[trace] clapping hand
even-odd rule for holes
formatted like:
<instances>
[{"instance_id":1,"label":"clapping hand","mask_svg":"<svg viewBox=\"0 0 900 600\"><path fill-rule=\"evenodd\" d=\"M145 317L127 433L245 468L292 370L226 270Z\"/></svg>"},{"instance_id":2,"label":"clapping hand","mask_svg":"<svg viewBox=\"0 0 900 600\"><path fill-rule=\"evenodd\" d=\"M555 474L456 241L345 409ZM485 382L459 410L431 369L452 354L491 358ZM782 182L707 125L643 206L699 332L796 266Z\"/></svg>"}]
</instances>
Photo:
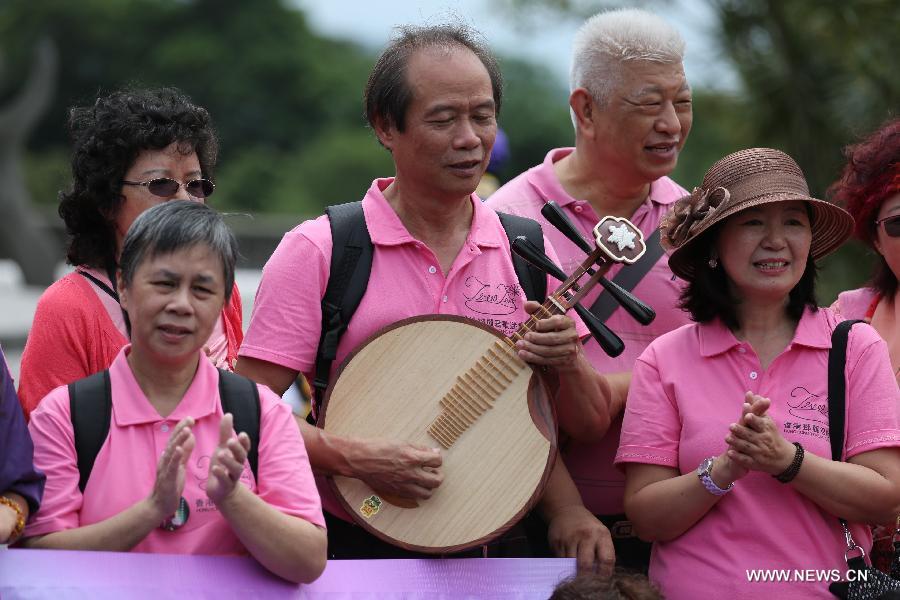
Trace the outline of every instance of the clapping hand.
<instances>
[{"instance_id":1,"label":"clapping hand","mask_svg":"<svg viewBox=\"0 0 900 600\"><path fill-rule=\"evenodd\" d=\"M781 473L791 465L795 452L795 447L782 436L773 420L767 413L772 401L768 399L748 391L741 418L738 423L731 424L726 442L729 446L727 456L734 462L748 470L759 471L775 475Z\"/></svg>"},{"instance_id":2,"label":"clapping hand","mask_svg":"<svg viewBox=\"0 0 900 600\"><path fill-rule=\"evenodd\" d=\"M195 440L191 428L194 424L194 418L186 417L176 425L158 462L155 484L149 498L150 504L157 511L160 522L175 513L179 505L185 485L186 465L195 445Z\"/></svg>"},{"instance_id":3,"label":"clapping hand","mask_svg":"<svg viewBox=\"0 0 900 600\"><path fill-rule=\"evenodd\" d=\"M242 432L236 437L232 437L233 431L233 416L229 413L224 415L220 422L219 431L219 442L211 458L206 488L207 496L218 505L235 491L237 483L240 479L251 444L249 437L246 433Z\"/></svg>"}]
</instances>

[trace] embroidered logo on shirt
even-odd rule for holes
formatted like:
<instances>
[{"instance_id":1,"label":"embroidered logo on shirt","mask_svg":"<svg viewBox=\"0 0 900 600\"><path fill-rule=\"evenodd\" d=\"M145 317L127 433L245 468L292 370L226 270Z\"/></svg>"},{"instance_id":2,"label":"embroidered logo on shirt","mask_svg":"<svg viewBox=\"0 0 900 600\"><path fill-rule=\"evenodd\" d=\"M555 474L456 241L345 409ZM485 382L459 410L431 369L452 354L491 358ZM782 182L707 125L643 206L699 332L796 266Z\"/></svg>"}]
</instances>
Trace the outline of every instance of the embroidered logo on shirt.
<instances>
[{"instance_id":1,"label":"embroidered logo on shirt","mask_svg":"<svg viewBox=\"0 0 900 600\"><path fill-rule=\"evenodd\" d=\"M789 414L797 419L784 422L781 432L795 436L799 434L821 438L829 438L827 398L823 399L820 395L811 392L801 385L793 389L787 402Z\"/></svg>"},{"instance_id":2,"label":"embroidered logo on shirt","mask_svg":"<svg viewBox=\"0 0 900 600\"><path fill-rule=\"evenodd\" d=\"M519 306L519 298L522 294L520 286L516 284L511 285L502 283L494 285L483 282L475 276L469 276L465 282L465 286L472 292L465 294L466 299L464 303L467 308L479 314L497 316L508 315L518 310Z\"/></svg>"},{"instance_id":3,"label":"embroidered logo on shirt","mask_svg":"<svg viewBox=\"0 0 900 600\"><path fill-rule=\"evenodd\" d=\"M789 409L789 413L793 416L803 420L819 422L828 425L828 412L827 399L823 400L819 395L809 392L804 386L798 386L791 391L790 398L787 402Z\"/></svg>"},{"instance_id":4,"label":"embroidered logo on shirt","mask_svg":"<svg viewBox=\"0 0 900 600\"><path fill-rule=\"evenodd\" d=\"M211 499L207 498L197 498L195 501L195 510L200 513L217 511L218 509L215 504Z\"/></svg>"}]
</instances>

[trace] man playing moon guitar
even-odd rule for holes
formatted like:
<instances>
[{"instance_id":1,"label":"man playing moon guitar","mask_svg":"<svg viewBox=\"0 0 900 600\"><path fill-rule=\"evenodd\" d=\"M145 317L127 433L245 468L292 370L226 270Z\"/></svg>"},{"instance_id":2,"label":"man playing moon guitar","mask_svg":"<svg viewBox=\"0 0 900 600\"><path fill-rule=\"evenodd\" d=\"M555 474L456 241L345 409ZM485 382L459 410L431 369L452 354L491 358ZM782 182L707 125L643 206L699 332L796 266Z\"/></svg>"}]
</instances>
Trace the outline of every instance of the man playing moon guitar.
<instances>
[{"instance_id":1,"label":"man playing moon guitar","mask_svg":"<svg viewBox=\"0 0 900 600\"><path fill-rule=\"evenodd\" d=\"M486 302L479 302L477 311L467 307L472 291L465 283L476 280L496 291L517 285L509 242L496 214L473 194L486 167L495 138L501 98L501 80L496 61L470 30L455 26L404 28L378 59L365 90L367 118L380 143L392 154L396 177L375 180L361 202L375 251L367 289L340 343L333 368L371 334L401 319L431 313L453 314L485 321ZM282 394L300 373L311 376L321 328L321 301L328 277L333 240L326 216L302 224L286 234L265 267L236 371ZM384 495L426 500L442 482L440 450L395 441L332 436L297 418L315 473L357 478ZM558 382L555 402L586 395L601 399L609 392L607 382L588 363L581 348L582 324L562 314L541 320L515 347L520 359L543 368ZM580 567L612 567L614 556L608 531L585 507L562 462L557 460L537 508L549 524L550 545L558 556L577 557ZM337 559L411 556L354 526L327 486L319 482L329 528L329 555ZM514 311L499 306L496 312L503 333L509 335L541 305L525 301L519 288ZM379 411L377 397L358 398ZM545 239L548 254L556 258Z\"/></svg>"}]
</instances>

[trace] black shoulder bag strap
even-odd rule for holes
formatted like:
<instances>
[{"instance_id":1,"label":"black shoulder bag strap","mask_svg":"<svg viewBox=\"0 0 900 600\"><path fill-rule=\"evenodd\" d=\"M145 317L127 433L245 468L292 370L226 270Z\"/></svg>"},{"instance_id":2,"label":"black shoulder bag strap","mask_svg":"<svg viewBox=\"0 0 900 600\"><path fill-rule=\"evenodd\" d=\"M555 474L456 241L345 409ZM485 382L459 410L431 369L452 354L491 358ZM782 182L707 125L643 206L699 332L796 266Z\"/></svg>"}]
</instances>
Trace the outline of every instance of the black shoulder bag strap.
<instances>
[{"instance_id":1,"label":"black shoulder bag strap","mask_svg":"<svg viewBox=\"0 0 900 600\"><path fill-rule=\"evenodd\" d=\"M855 324L864 321L858 320L845 320L838 324L832 334L832 346L829 352L828 361L828 404L829 432L832 460L839 462L843 461L843 451L845 435L846 382L845 377L846 355L850 329ZM846 520L839 518L848 545L845 557L849 568L859 570L866 569L864 553L857 557L846 559L852 549L860 549L853 540Z\"/></svg>"},{"instance_id":2,"label":"black shoulder bag strap","mask_svg":"<svg viewBox=\"0 0 900 600\"><path fill-rule=\"evenodd\" d=\"M92 282L102 291L114 299L119 306L122 313L128 339L131 335L131 325L129 316L126 310L121 307L120 297L115 289L116 281L116 268L114 263L110 263L106 268L107 275L113 287L111 287L96 277L84 271L76 270L76 272Z\"/></svg>"},{"instance_id":3,"label":"black shoulder bag strap","mask_svg":"<svg viewBox=\"0 0 900 600\"><path fill-rule=\"evenodd\" d=\"M109 371L105 370L70 384L68 388L71 418L79 476L79 489L83 493L99 452L109 434L112 404ZM251 448L248 454L248 461L254 476L258 480L258 448L260 436L260 409L258 389L249 379L226 371L219 370L219 388L223 412L231 412L234 418L233 426L236 432L245 431L251 440Z\"/></svg>"},{"instance_id":4,"label":"black shoulder bag strap","mask_svg":"<svg viewBox=\"0 0 900 600\"><path fill-rule=\"evenodd\" d=\"M845 378L846 353L850 330L853 325L864 321L858 320L845 320L837 325L832 335L832 346L829 352L828 361L828 394L829 428L830 441L833 461L842 461L845 432L846 383Z\"/></svg>"},{"instance_id":5,"label":"black shoulder bag strap","mask_svg":"<svg viewBox=\"0 0 900 600\"><path fill-rule=\"evenodd\" d=\"M527 299L543 303L547 296L547 278L545 274L516 254L512 253L514 268L520 285ZM516 237L524 236L544 252L544 240L541 225L537 222L531 219L497 211L501 223L511 244Z\"/></svg>"},{"instance_id":6,"label":"black shoulder bag strap","mask_svg":"<svg viewBox=\"0 0 900 600\"><path fill-rule=\"evenodd\" d=\"M224 413L231 413L233 417L233 427L236 433L245 432L250 439L251 445L247 458L254 477L259 484L258 465L258 451L260 439L260 403L257 385L249 379L240 375L225 370L219 369L219 389L222 408Z\"/></svg>"},{"instance_id":7,"label":"black shoulder bag strap","mask_svg":"<svg viewBox=\"0 0 900 600\"><path fill-rule=\"evenodd\" d=\"M632 291L657 262L664 252L660 242L660 232L658 228L645 241L646 250L640 259L632 265L622 267L612 281L628 292ZM614 297L607 292L602 292L589 310L604 323L619 306Z\"/></svg>"},{"instance_id":8,"label":"black shoulder bag strap","mask_svg":"<svg viewBox=\"0 0 900 600\"><path fill-rule=\"evenodd\" d=\"M79 490L83 493L97 456L108 435L111 416L111 393L109 371L105 370L68 385L70 411L79 477Z\"/></svg>"},{"instance_id":9,"label":"black shoulder bag strap","mask_svg":"<svg viewBox=\"0 0 900 600\"><path fill-rule=\"evenodd\" d=\"M315 376L313 385L318 394L323 394L329 384L331 366L336 356L338 344L367 288L373 257L373 245L366 225L361 201L326 207L330 223L333 244L328 284L322 302L322 327L316 357Z\"/></svg>"}]
</instances>

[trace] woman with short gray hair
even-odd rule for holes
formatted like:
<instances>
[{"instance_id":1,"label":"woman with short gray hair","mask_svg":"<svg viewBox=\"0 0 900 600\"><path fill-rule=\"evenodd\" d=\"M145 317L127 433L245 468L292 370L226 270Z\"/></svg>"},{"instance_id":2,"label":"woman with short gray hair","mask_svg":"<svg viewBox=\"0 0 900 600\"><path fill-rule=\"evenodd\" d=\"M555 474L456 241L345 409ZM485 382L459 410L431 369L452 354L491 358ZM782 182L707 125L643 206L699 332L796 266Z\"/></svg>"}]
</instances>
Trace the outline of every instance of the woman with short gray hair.
<instances>
[{"instance_id":1,"label":"woman with short gray hair","mask_svg":"<svg viewBox=\"0 0 900 600\"><path fill-rule=\"evenodd\" d=\"M288 406L270 390L232 373L215 369L202 350L232 288L237 244L221 215L202 204L176 200L148 209L135 220L124 240L117 280L122 304L132 318L132 337L107 370L51 392L31 415L30 430L35 446L35 465L45 471L48 480L42 510L26 528L24 545L36 548L230 555L249 553L271 572L294 582L310 582L324 570L327 544L320 502L304 445ZM81 441L92 435L98 420L107 428L92 444Z\"/></svg>"}]
</instances>

